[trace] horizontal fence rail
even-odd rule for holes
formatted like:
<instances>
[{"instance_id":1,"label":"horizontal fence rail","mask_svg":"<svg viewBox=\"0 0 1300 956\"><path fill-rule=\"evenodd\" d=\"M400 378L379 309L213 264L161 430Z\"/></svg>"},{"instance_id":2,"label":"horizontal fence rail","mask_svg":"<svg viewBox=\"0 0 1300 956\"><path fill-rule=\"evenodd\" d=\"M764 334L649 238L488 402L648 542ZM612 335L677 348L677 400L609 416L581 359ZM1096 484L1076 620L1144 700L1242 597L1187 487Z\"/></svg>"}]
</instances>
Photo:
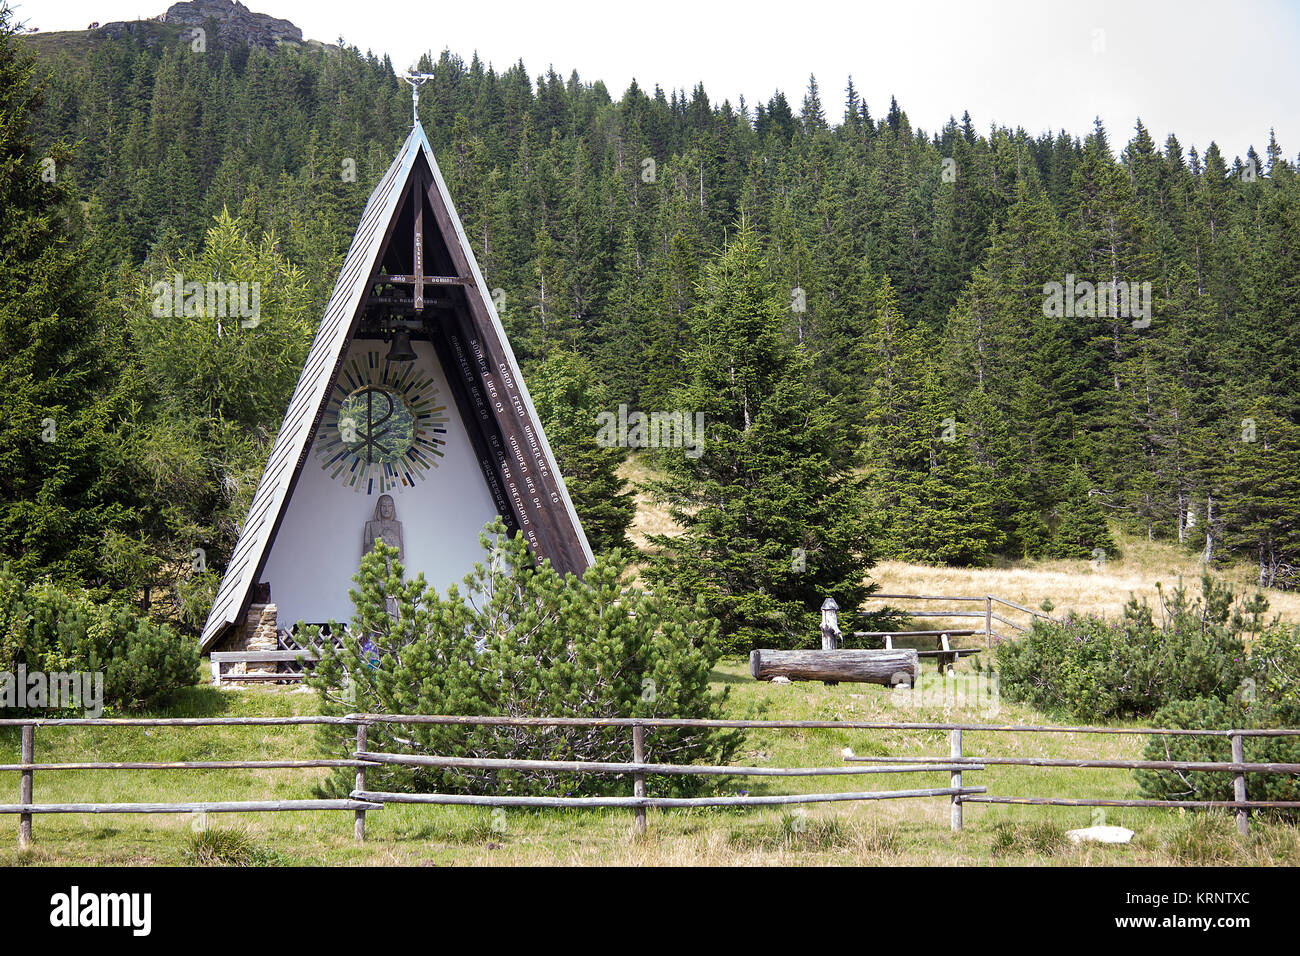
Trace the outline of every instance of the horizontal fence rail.
<instances>
[{"instance_id":1,"label":"horizontal fence rail","mask_svg":"<svg viewBox=\"0 0 1300 956\"><path fill-rule=\"evenodd\" d=\"M1012 731L1129 734L1160 736L1190 736L1227 737L1230 741L1233 760L1226 762L1203 761L1095 759L980 756L963 757L956 749L949 757L888 757L844 755L845 762L870 763L884 759L914 763L959 764L964 760L977 761L988 766L1022 766L1075 769L1165 770L1179 772L1231 773L1234 777L1234 799L1229 801L1208 800L1108 799L979 795L960 798L962 802L971 803L1049 806L1144 808L1235 808L1238 830L1243 836L1249 832L1249 811L1260 809L1299 809L1300 801L1247 799L1246 773L1300 774L1300 764L1259 762L1249 763L1244 760L1244 737L1283 737L1300 735L1300 728L1202 730L1167 728L1027 727L985 725L969 725L966 729L1000 732Z\"/></svg>"},{"instance_id":2,"label":"horizontal fence rail","mask_svg":"<svg viewBox=\"0 0 1300 956\"><path fill-rule=\"evenodd\" d=\"M986 792L984 787L962 787L961 771L983 769L978 763L938 765L907 761L869 767L819 767L797 768L668 764L644 761L645 733L656 728L701 729L793 729L844 728L843 721L769 721L669 718L611 718L361 714L356 717L369 723L550 728L582 727L631 728L633 762L542 760L390 754L357 749L355 757L383 764L461 769L533 771L607 774L632 777L634 793L630 796L544 796L501 794L417 793L376 792L358 786L351 798L382 803L554 808L633 808L635 833L646 832L646 808L760 807L946 796L952 801ZM883 773L949 773L950 786L913 789L765 795L713 795L698 797L662 797L646 793L646 777L691 775L787 777L841 776L844 771Z\"/></svg>"},{"instance_id":3,"label":"horizontal fence rail","mask_svg":"<svg viewBox=\"0 0 1300 956\"><path fill-rule=\"evenodd\" d=\"M513 795L502 796L465 794L364 792L364 798L383 803L399 803L416 804L542 807L574 809L614 807L635 808L685 808L723 806L768 806L847 801L861 801L917 797L952 796L984 793L984 787L969 788L937 788L897 791L878 791L776 795L713 796L694 798L680 798L637 796L556 797Z\"/></svg>"},{"instance_id":4,"label":"horizontal fence rail","mask_svg":"<svg viewBox=\"0 0 1300 956\"><path fill-rule=\"evenodd\" d=\"M248 726L355 726L360 722L354 717L314 716L286 717L119 718L0 718L0 727L21 727L20 763L0 764L0 772L17 772L20 779L18 804L0 804L0 815L19 815L19 848L30 848L32 841L32 816L46 814L188 814L350 810L358 814L383 808L380 804L354 798L212 801L89 803L36 803L33 796L35 772L178 770L295 769L374 766L370 761L329 758L262 760L130 761L124 762L88 761L53 763L35 760L35 732L40 727L138 728L169 727L178 728Z\"/></svg>"},{"instance_id":5,"label":"horizontal fence rail","mask_svg":"<svg viewBox=\"0 0 1300 956\"><path fill-rule=\"evenodd\" d=\"M853 767L778 768L772 767L688 765L583 761L561 761L451 757L361 752L359 758L378 763L455 768L565 771L569 772L614 774L637 773L673 775L768 776L816 776L922 772L953 769L984 769L982 765L963 764L959 767L949 767L950 761L941 766L920 762L909 764L857 768Z\"/></svg>"},{"instance_id":6,"label":"horizontal fence rail","mask_svg":"<svg viewBox=\"0 0 1300 956\"><path fill-rule=\"evenodd\" d=\"M979 603L985 605L980 611L926 609L906 612L910 617L947 619L956 618L984 619L983 629L954 629L946 628L924 631L893 632L899 636L938 635L984 636L986 647L991 647L994 639L1006 640L1012 635L999 633L992 628L995 621L1011 629L1017 634L1027 632L1035 619L1058 623L1062 621L1041 611L992 595L975 596L965 595L931 595L888 593L874 593L867 596L869 600L949 603ZM994 611L994 604L1029 615L1029 624L1014 620ZM869 632L853 631L854 637L878 637L883 632Z\"/></svg>"},{"instance_id":7,"label":"horizontal fence rail","mask_svg":"<svg viewBox=\"0 0 1300 956\"><path fill-rule=\"evenodd\" d=\"M174 814L352 810L356 840L365 839L365 814L391 803L552 808L621 808L633 810L635 832L644 832L648 808L755 807L934 797L950 800L952 829L961 830L964 803L1151 808L1235 808L1239 829L1245 833L1251 810L1300 808L1300 801L1248 800L1246 774L1300 774L1300 764L1245 761L1245 738L1300 736L1300 728L1203 730L1163 728L862 721L548 717L384 714L358 713L344 716L164 718L0 718L0 727L21 727L19 762L0 764L0 772L19 773L19 802L0 805L0 813L19 816L19 846L28 848L32 840L32 816L44 814ZM35 734L39 727L108 727L293 726L328 725L355 728L356 742L351 758L39 763L35 756ZM226 801L87 803L36 803L32 792L36 772L176 770L355 768L355 786L348 798ZM659 763L645 760L647 734L661 728L769 730L942 731L949 735L948 755L843 757L843 766L777 767ZM628 728L631 732L631 761L544 760L379 752L367 747L367 728L382 724L533 728ZM1143 770L1233 774L1234 800L1156 800L1096 799L987 794L987 787L963 785L962 774L993 766ZM963 753L963 733L1040 733L1225 737L1231 742L1231 761L1197 761L975 756ZM366 769L392 765L460 769L612 775L631 777L632 795L540 796L505 794L372 792L366 785ZM948 773L948 786L886 790L688 797L656 796L647 792L647 778L669 776L806 778L874 776L892 773Z\"/></svg>"},{"instance_id":8,"label":"horizontal fence rail","mask_svg":"<svg viewBox=\"0 0 1300 956\"><path fill-rule=\"evenodd\" d=\"M46 813L73 814L124 813L131 814L249 812L359 809L382 809L380 805L353 799L321 799L323 800L239 801L179 803L43 804L18 804L0 805L0 813L15 814L41 814Z\"/></svg>"}]
</instances>

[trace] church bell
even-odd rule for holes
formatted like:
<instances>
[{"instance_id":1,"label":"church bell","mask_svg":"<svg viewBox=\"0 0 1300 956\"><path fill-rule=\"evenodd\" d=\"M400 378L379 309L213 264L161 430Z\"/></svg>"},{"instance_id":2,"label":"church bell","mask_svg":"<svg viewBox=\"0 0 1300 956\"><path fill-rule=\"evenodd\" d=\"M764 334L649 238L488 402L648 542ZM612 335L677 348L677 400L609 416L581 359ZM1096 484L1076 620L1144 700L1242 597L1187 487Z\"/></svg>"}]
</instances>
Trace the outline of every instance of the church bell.
<instances>
[{"instance_id":1,"label":"church bell","mask_svg":"<svg viewBox=\"0 0 1300 956\"><path fill-rule=\"evenodd\" d=\"M385 359L389 362L403 362L414 361L417 357L412 348L408 333L399 329L394 336L392 345Z\"/></svg>"}]
</instances>

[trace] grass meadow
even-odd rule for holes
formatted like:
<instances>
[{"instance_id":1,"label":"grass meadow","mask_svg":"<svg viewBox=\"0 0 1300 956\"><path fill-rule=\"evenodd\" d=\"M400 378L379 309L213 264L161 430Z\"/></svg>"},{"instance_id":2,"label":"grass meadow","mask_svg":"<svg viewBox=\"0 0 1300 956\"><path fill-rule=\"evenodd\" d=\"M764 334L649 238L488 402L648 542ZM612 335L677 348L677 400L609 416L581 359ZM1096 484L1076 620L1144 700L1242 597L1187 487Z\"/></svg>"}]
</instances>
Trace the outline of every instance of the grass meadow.
<instances>
[{"instance_id":1,"label":"grass meadow","mask_svg":"<svg viewBox=\"0 0 1300 956\"><path fill-rule=\"evenodd\" d=\"M966 804L964 831L950 831L948 798L916 798L764 809L649 810L647 835L635 836L629 810L568 811L391 805L367 815L367 843L353 843L351 811L192 815L43 815L35 817L33 849L17 849L17 816L5 816L0 864L169 865L757 865L1300 865L1300 827L1256 819L1247 838L1239 837L1228 814L1142 809L1100 809ZM1116 616L1132 594L1158 604L1156 585L1173 586L1181 576L1194 590L1202 570L1195 553L1131 536L1118 537L1120 553L1104 561L1021 561L982 569L952 569L883 562L871 574L884 592L997 596L1029 606ZM745 660L724 659L712 674L716 686L728 688L727 714L739 718L1068 725L1068 721L1007 701L945 699L929 661L921 695L906 699L875 685L769 684L750 680ZM307 758L319 755L311 726L168 728L40 728L35 739L37 762ZM35 780L36 802L216 801L308 798L326 770L268 770L39 772ZM748 733L736 762L756 766L839 766L846 746L860 756L946 756L949 739L944 731L761 730ZM966 773L964 782L997 795L1136 798L1137 787L1129 771L994 766ZM966 732L966 755L1139 758L1145 736ZM164 716L298 715L316 712L315 695L291 686L216 688L207 683L189 690ZM763 793L913 789L948 785L946 772L828 778L733 778L722 783L723 792ZM1132 844L1113 846L1070 843L1064 832L1096 823L1119 824L1136 831ZM633 541L678 530L660 508L640 489ZM1300 622L1300 595L1266 591L1274 614ZM1242 591L1250 587L1251 567L1239 564L1217 572ZM654 476L646 460L633 457L623 471L635 485ZM0 751L17 761L19 732L1 728ZM18 773L4 772L0 784L18 802ZM924 626L981 626L978 622L932 618Z\"/></svg>"}]
</instances>

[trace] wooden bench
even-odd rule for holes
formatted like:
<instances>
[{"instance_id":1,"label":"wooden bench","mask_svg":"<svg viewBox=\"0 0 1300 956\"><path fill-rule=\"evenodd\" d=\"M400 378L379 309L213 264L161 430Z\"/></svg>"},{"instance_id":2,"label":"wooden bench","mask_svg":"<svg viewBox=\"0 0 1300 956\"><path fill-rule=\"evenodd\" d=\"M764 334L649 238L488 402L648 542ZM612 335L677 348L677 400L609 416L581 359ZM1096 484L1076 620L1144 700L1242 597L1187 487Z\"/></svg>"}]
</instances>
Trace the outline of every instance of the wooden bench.
<instances>
[{"instance_id":1,"label":"wooden bench","mask_svg":"<svg viewBox=\"0 0 1300 956\"><path fill-rule=\"evenodd\" d=\"M297 662L316 661L320 656L314 651L300 649L298 650L252 651L215 651L210 654L212 680L213 686L220 686L223 681L298 681L302 679L303 674L282 673L222 674L222 664L232 664Z\"/></svg>"},{"instance_id":2,"label":"wooden bench","mask_svg":"<svg viewBox=\"0 0 1300 956\"><path fill-rule=\"evenodd\" d=\"M947 630L933 630L878 632L854 632L853 636L860 638L883 638L885 650L893 649L893 638L898 637L936 637L938 647L934 650L920 650L916 653L921 657L937 657L939 674L950 673L959 657L980 653L982 648L955 648L950 645L949 638L955 636L968 636L984 632L973 629L951 629Z\"/></svg>"}]
</instances>

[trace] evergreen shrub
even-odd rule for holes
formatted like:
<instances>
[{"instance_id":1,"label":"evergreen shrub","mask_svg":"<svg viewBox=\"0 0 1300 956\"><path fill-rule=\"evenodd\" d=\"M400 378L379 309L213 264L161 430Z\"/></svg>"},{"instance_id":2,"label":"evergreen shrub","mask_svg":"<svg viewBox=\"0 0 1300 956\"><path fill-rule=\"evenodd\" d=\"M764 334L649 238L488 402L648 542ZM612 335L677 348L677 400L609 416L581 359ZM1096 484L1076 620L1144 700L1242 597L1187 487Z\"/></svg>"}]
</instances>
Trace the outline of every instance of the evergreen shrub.
<instances>
[{"instance_id":1,"label":"evergreen shrub","mask_svg":"<svg viewBox=\"0 0 1300 956\"><path fill-rule=\"evenodd\" d=\"M453 584L442 597L419 576L407 581L394 549L380 543L364 557L351 594L356 609L351 632L337 649L328 643L309 683L321 693L323 713L339 715L351 712L533 717L719 717L726 693L710 689L709 674L718 657L715 622L696 609L628 587L627 562L617 550L601 557L583 576L561 575L547 561L535 562L522 536L508 537L499 518L479 537L487 555L464 579L464 591ZM373 751L465 757L553 760L631 761L630 727L538 727L410 725L380 723L368 728L368 745ZM514 794L630 794L631 777L557 772L391 766L367 770L367 786L374 790ZM710 730L652 728L646 731L646 760L671 763L726 763L739 743L739 734ZM655 789L659 794L698 791L709 777L655 777ZM351 738L330 727L323 729L329 749L347 755ZM322 788L328 794L346 793L353 786L350 772L338 774Z\"/></svg>"},{"instance_id":2,"label":"evergreen shrub","mask_svg":"<svg viewBox=\"0 0 1300 956\"><path fill-rule=\"evenodd\" d=\"M65 588L47 581L27 585L7 568L0 569L0 671L13 673L20 663L30 672L104 672L104 706L128 709L154 708L171 700L180 689L198 684L199 652L196 642L165 624L158 624L141 617L128 605L95 603L84 591Z\"/></svg>"},{"instance_id":3,"label":"evergreen shrub","mask_svg":"<svg viewBox=\"0 0 1300 956\"><path fill-rule=\"evenodd\" d=\"M1162 622L1155 623L1150 605L1131 599L1120 620L1070 615L1061 622L1036 621L1028 635L999 645L998 654L1000 689L1010 700L1026 702L1046 712L1063 712L1087 720L1112 720L1151 714L1169 703L1203 697L1226 700L1258 682L1257 671L1275 677L1290 667L1271 637L1269 644L1279 661L1266 667L1263 657L1250 661L1243 636L1260 629L1259 618L1267 604L1259 601L1248 606L1252 613L1234 612L1232 592L1208 576L1202 579L1202 598L1192 600L1181 582L1162 603Z\"/></svg>"}]
</instances>

